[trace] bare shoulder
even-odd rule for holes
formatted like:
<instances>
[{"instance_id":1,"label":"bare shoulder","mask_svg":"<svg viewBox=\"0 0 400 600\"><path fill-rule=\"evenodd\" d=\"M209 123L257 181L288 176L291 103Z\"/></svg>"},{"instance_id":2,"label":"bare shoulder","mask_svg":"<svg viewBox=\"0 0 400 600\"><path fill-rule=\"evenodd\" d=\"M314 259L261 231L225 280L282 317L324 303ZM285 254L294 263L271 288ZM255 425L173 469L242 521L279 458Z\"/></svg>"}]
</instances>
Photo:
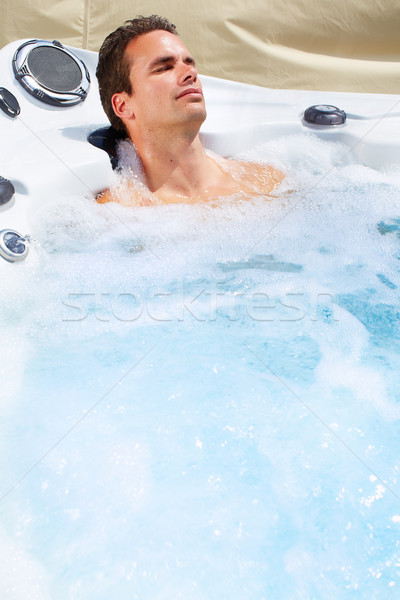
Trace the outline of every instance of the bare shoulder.
<instances>
[{"instance_id":1,"label":"bare shoulder","mask_svg":"<svg viewBox=\"0 0 400 600\"><path fill-rule=\"evenodd\" d=\"M100 204L105 204L114 201L113 195L111 189L107 189L103 191L98 193L95 197L96 202Z\"/></svg>"},{"instance_id":2,"label":"bare shoulder","mask_svg":"<svg viewBox=\"0 0 400 600\"><path fill-rule=\"evenodd\" d=\"M125 177L119 181L118 184L97 194L95 200L100 204L106 204L110 202L114 202L124 206L136 207L141 206L148 206L155 203L152 193L146 188L144 190L142 185L138 185L137 182L133 181Z\"/></svg>"},{"instance_id":3,"label":"bare shoulder","mask_svg":"<svg viewBox=\"0 0 400 600\"><path fill-rule=\"evenodd\" d=\"M277 168L263 163L240 161L234 160L230 162L232 170L232 175L236 178L240 179L241 183L251 191L263 194L270 194L282 181L285 177L285 173Z\"/></svg>"}]
</instances>

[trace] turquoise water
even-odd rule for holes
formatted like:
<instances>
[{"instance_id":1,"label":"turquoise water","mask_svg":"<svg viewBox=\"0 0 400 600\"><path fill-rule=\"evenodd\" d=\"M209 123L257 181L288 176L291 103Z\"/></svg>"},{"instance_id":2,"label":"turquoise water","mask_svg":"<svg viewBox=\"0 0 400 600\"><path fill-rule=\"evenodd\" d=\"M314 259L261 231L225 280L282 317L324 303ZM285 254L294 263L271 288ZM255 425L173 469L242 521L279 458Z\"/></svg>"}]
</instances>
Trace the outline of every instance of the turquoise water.
<instances>
[{"instance_id":1,"label":"turquoise water","mask_svg":"<svg viewBox=\"0 0 400 600\"><path fill-rule=\"evenodd\" d=\"M213 206L158 206L134 209L98 206L88 199L62 197L57 207L38 213L32 234L41 243L31 263L16 265L9 283L14 293L2 293L4 344L9 351L1 373L6 383L1 412L1 576L4 599L117 600L221 600L277 600L386 599L398 597L400 563L399 408L399 341L400 173L394 169L378 172L353 163L346 147L322 142L310 135L274 141L253 151L258 158L273 159L290 170L290 178L276 198L223 200Z\"/></svg>"}]
</instances>

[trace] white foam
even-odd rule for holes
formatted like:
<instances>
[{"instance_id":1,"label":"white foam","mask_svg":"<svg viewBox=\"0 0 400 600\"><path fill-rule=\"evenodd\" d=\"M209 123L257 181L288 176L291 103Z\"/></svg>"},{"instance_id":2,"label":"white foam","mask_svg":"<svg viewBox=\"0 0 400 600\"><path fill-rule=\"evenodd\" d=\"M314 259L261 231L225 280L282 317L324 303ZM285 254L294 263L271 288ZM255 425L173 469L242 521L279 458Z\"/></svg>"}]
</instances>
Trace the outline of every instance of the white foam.
<instances>
[{"instance_id":1,"label":"white foam","mask_svg":"<svg viewBox=\"0 0 400 600\"><path fill-rule=\"evenodd\" d=\"M24 598L31 600L51 600L50 587L50 578L48 573L45 568L38 559L31 555L22 542L13 538L8 535L2 526L0 529L0 569L1 591L3 600L20 600Z\"/></svg>"}]
</instances>

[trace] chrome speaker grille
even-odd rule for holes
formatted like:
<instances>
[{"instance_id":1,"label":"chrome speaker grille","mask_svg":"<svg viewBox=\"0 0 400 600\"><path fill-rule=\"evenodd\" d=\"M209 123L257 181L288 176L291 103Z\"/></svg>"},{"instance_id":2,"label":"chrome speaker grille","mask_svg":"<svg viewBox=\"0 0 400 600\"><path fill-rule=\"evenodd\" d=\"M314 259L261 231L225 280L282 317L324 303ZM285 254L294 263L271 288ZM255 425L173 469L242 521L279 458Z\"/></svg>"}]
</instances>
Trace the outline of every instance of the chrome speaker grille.
<instances>
[{"instance_id":1,"label":"chrome speaker grille","mask_svg":"<svg viewBox=\"0 0 400 600\"><path fill-rule=\"evenodd\" d=\"M28 92L42 102L55 106L68 106L76 104L85 100L90 86L90 77L87 69L83 62L71 51L67 49L57 41L51 42L40 40L31 40L21 45L17 50L13 59L13 67L16 78Z\"/></svg>"}]
</instances>

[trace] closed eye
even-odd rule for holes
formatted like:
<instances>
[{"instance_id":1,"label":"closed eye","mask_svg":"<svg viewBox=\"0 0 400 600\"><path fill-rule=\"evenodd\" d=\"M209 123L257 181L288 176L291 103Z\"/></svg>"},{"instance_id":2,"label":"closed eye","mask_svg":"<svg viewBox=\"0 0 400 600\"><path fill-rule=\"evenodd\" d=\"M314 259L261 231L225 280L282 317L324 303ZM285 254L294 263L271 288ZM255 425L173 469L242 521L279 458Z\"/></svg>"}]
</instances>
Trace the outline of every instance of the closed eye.
<instances>
[{"instance_id":1,"label":"closed eye","mask_svg":"<svg viewBox=\"0 0 400 600\"><path fill-rule=\"evenodd\" d=\"M168 56L163 56L155 58L150 64L149 67L150 72L155 73L160 73L167 70L172 69L177 61L177 57L170 55ZM186 64L195 67L195 61L192 56L188 56L183 59L183 62Z\"/></svg>"},{"instance_id":2,"label":"closed eye","mask_svg":"<svg viewBox=\"0 0 400 600\"><path fill-rule=\"evenodd\" d=\"M172 65L170 64L166 64L168 65L163 65L163 66L158 68L153 71L156 72L156 73L168 70L172 68Z\"/></svg>"},{"instance_id":3,"label":"closed eye","mask_svg":"<svg viewBox=\"0 0 400 600\"><path fill-rule=\"evenodd\" d=\"M162 56L156 58L150 63L149 67L149 71L154 73L161 72L166 69L171 68L174 62L174 57L172 56Z\"/></svg>"}]
</instances>

